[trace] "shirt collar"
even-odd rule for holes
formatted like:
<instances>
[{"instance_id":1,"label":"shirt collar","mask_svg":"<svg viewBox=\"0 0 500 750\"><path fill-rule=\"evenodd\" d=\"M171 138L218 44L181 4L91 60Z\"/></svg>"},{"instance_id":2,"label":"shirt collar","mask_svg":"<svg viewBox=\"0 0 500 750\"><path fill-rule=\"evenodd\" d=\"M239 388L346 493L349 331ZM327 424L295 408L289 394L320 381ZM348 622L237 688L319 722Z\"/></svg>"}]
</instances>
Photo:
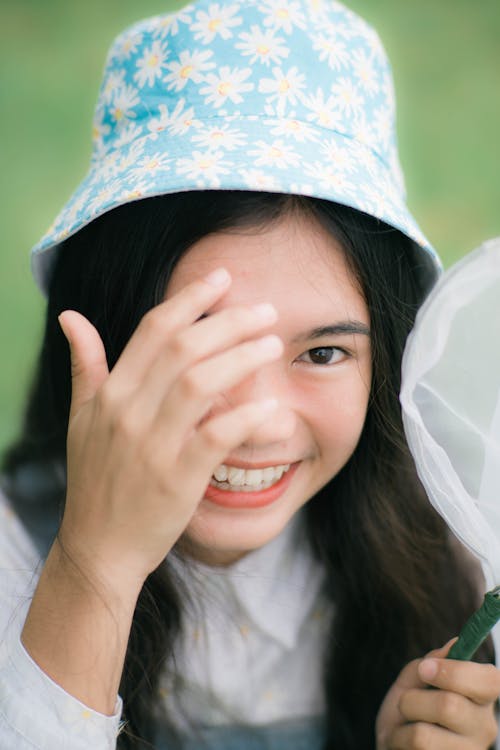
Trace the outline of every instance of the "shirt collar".
<instances>
[{"instance_id":1,"label":"shirt collar","mask_svg":"<svg viewBox=\"0 0 500 750\"><path fill-rule=\"evenodd\" d=\"M287 648L295 648L301 628L317 601L323 580L323 569L313 556L305 535L303 513L298 512L278 536L262 547L249 553L232 565L214 568L194 561L186 568L204 585L206 610L209 619L211 608L216 602L210 603L211 592L224 593L224 608L234 612L234 617L241 621L242 615L248 627L255 627Z\"/></svg>"}]
</instances>

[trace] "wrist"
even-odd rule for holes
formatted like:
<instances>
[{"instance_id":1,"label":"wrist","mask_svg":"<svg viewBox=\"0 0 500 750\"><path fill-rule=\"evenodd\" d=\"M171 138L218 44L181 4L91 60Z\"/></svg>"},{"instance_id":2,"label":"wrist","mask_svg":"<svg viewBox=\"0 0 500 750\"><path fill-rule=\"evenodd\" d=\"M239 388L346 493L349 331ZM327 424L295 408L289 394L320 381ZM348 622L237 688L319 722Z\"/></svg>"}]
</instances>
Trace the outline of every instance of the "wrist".
<instances>
[{"instance_id":1,"label":"wrist","mask_svg":"<svg viewBox=\"0 0 500 750\"><path fill-rule=\"evenodd\" d=\"M64 578L79 591L87 595L98 596L113 609L134 609L146 576L139 573L138 567L132 565L131 561L118 555L114 556L110 548L104 552L95 546L74 539L60 529L47 558L46 573L51 578L60 580Z\"/></svg>"}]
</instances>

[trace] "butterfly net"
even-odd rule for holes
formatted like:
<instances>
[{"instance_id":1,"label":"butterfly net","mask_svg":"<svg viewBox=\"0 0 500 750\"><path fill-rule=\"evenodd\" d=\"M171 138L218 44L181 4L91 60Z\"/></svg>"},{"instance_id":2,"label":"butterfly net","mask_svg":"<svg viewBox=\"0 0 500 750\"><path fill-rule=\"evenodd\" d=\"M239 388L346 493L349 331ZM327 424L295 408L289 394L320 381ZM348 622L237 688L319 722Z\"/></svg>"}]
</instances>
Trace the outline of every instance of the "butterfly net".
<instances>
[{"instance_id":1,"label":"butterfly net","mask_svg":"<svg viewBox=\"0 0 500 750\"><path fill-rule=\"evenodd\" d=\"M432 503L454 533L481 561L487 588L500 584L500 237L486 243L447 271L441 278L418 313L415 326L408 340L403 359L401 401L406 435L421 480ZM494 632L498 652L500 635L498 624Z\"/></svg>"}]
</instances>

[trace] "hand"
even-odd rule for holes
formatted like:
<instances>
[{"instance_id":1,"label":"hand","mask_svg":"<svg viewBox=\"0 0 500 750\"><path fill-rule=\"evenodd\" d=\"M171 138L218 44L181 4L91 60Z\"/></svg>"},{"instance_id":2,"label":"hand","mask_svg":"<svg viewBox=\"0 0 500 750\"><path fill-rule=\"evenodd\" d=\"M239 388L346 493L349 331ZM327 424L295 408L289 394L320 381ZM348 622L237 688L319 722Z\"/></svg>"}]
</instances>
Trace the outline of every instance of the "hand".
<instances>
[{"instance_id":1,"label":"hand","mask_svg":"<svg viewBox=\"0 0 500 750\"><path fill-rule=\"evenodd\" d=\"M495 740L498 729L494 714L494 705L500 693L500 671L492 665L444 659L455 639L440 649L429 653L425 658L413 661L404 668L388 693L380 709L376 724L377 750L487 750ZM428 684L439 690L428 690Z\"/></svg>"},{"instance_id":2,"label":"hand","mask_svg":"<svg viewBox=\"0 0 500 750\"><path fill-rule=\"evenodd\" d=\"M65 510L60 532L61 543L92 578L96 572L115 585L142 584L147 575L157 567L185 529L202 498L215 467L267 420L277 405L273 402L249 402L212 416L209 412L216 397L283 353L283 344L277 336L257 337L277 319L274 308L231 307L198 320L227 291L231 280L227 272L218 286L209 278L195 281L145 315L110 374L107 367L104 346L95 328L81 314L66 310L60 317L61 326L70 344L72 364L72 397L68 436L68 478ZM275 426L278 440L289 436L291 419Z\"/></svg>"}]
</instances>

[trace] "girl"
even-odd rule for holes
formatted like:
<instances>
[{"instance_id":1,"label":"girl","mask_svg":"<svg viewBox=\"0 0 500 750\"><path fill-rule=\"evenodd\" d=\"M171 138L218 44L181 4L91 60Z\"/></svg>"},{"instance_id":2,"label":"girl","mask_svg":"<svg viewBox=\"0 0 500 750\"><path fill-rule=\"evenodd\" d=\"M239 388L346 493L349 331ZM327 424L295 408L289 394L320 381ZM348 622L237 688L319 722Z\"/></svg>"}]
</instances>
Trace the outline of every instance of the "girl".
<instances>
[{"instance_id":1,"label":"girl","mask_svg":"<svg viewBox=\"0 0 500 750\"><path fill-rule=\"evenodd\" d=\"M395 146L391 80L386 57L374 32L339 3L261 0L246 3L197 1L177 13L146 20L121 35L111 49L96 113L91 171L34 252L34 275L48 295L46 330L21 437L5 456L3 488L0 685L1 748L195 748L476 749L490 747L497 733L493 705L500 692L500 675L492 664L445 661L450 641L477 603L477 574L422 493L404 440L398 403L400 358L416 312L439 271L437 259L406 208ZM490 647L485 647L479 660L494 661Z\"/></svg>"}]
</instances>

